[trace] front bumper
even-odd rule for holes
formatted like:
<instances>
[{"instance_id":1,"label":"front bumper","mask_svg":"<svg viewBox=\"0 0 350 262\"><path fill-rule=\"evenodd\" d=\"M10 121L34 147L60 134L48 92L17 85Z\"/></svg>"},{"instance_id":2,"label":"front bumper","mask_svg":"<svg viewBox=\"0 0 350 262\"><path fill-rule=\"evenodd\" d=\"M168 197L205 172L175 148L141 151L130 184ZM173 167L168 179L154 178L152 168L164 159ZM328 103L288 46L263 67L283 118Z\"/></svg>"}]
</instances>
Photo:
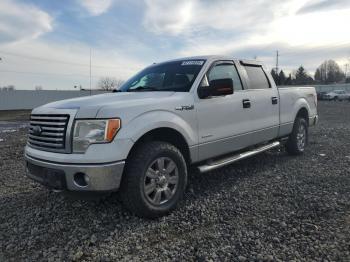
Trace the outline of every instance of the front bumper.
<instances>
[{"instance_id":1,"label":"front bumper","mask_svg":"<svg viewBox=\"0 0 350 262\"><path fill-rule=\"evenodd\" d=\"M58 190L81 191L103 192L110 191L115 191L119 188L123 172L125 161L120 161L111 163L97 164L71 164L51 162L31 157L27 154L25 155L26 163L26 173L28 177L50 188Z\"/></svg>"}]
</instances>

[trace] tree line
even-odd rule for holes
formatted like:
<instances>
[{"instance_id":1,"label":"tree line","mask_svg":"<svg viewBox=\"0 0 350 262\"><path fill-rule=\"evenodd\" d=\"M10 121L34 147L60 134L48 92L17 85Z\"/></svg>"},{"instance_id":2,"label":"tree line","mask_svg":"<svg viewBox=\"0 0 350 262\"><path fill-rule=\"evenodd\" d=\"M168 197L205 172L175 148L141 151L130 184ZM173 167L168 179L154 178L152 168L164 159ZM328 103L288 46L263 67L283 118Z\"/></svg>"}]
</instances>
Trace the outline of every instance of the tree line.
<instances>
[{"instance_id":1,"label":"tree line","mask_svg":"<svg viewBox=\"0 0 350 262\"><path fill-rule=\"evenodd\" d=\"M276 85L298 85L319 84L323 84L346 83L350 83L350 76L346 76L346 75L337 63L333 60L326 60L317 68L313 77L312 77L302 65L296 70L287 76L286 75L283 70L276 72L276 68L271 70L271 74L275 81Z\"/></svg>"}]
</instances>

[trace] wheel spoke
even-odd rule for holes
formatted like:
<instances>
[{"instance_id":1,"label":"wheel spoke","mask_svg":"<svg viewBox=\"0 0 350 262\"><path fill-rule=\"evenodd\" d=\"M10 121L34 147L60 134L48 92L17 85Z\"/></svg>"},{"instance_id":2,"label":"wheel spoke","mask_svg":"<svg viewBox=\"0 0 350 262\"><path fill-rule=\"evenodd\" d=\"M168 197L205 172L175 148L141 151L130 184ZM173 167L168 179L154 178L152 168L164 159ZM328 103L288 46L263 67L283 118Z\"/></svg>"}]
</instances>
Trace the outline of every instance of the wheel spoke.
<instances>
[{"instance_id":1,"label":"wheel spoke","mask_svg":"<svg viewBox=\"0 0 350 262\"><path fill-rule=\"evenodd\" d=\"M146 173L146 176L152 179L158 178L157 177L156 171L155 171L151 168L149 168Z\"/></svg>"},{"instance_id":2,"label":"wheel spoke","mask_svg":"<svg viewBox=\"0 0 350 262\"><path fill-rule=\"evenodd\" d=\"M166 169L167 173L170 174L173 170L174 172L174 170L176 167L175 163L172 161L170 161Z\"/></svg>"},{"instance_id":3,"label":"wheel spoke","mask_svg":"<svg viewBox=\"0 0 350 262\"><path fill-rule=\"evenodd\" d=\"M168 183L171 184L177 184L178 182L178 176L174 175L175 176L170 176L168 180Z\"/></svg>"},{"instance_id":4,"label":"wheel spoke","mask_svg":"<svg viewBox=\"0 0 350 262\"><path fill-rule=\"evenodd\" d=\"M156 187L156 184L153 182L150 183L145 186L145 193L148 195L155 191Z\"/></svg>"},{"instance_id":5,"label":"wheel spoke","mask_svg":"<svg viewBox=\"0 0 350 262\"><path fill-rule=\"evenodd\" d=\"M154 203L159 205L161 200L161 191L156 191L155 195L153 199Z\"/></svg>"},{"instance_id":6,"label":"wheel spoke","mask_svg":"<svg viewBox=\"0 0 350 262\"><path fill-rule=\"evenodd\" d=\"M162 192L164 192L166 199L169 200L171 198L172 194L171 190L168 188L167 188Z\"/></svg>"},{"instance_id":7,"label":"wheel spoke","mask_svg":"<svg viewBox=\"0 0 350 262\"><path fill-rule=\"evenodd\" d=\"M157 165L159 170L165 169L164 168L164 158L158 158L157 161Z\"/></svg>"}]
</instances>

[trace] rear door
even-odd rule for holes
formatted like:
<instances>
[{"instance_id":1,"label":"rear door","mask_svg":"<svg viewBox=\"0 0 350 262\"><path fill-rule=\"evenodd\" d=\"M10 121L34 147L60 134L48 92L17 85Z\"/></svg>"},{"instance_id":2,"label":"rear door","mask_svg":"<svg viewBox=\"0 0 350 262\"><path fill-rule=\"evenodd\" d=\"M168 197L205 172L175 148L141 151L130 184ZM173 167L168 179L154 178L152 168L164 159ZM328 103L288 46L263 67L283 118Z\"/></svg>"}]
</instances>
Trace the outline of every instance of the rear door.
<instances>
[{"instance_id":1,"label":"rear door","mask_svg":"<svg viewBox=\"0 0 350 262\"><path fill-rule=\"evenodd\" d=\"M279 124L279 98L278 89L269 77L262 65L248 62L240 61L239 69L246 82L247 90L245 90L246 96L244 99L249 102L249 107L245 109L249 112L251 127L251 134L250 136L252 144L256 144L274 139L278 136Z\"/></svg>"}]
</instances>

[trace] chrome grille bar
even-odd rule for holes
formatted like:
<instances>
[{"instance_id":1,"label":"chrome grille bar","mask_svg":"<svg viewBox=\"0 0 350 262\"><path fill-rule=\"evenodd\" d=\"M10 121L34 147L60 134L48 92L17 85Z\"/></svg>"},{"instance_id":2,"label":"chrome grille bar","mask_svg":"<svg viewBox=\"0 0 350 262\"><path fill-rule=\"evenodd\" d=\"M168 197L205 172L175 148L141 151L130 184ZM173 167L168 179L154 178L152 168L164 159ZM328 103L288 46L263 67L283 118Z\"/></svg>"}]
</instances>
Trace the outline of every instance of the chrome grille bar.
<instances>
[{"instance_id":1,"label":"chrome grille bar","mask_svg":"<svg viewBox=\"0 0 350 262\"><path fill-rule=\"evenodd\" d=\"M30 125L34 125L47 126L64 126L67 124L64 122L52 122L54 121L50 122L34 121L30 121Z\"/></svg>"},{"instance_id":2,"label":"chrome grille bar","mask_svg":"<svg viewBox=\"0 0 350 262\"><path fill-rule=\"evenodd\" d=\"M41 126L41 127L43 130L52 131L58 131L56 132L60 131L64 131L66 129L63 127L56 128L54 127ZM31 131L33 128L33 126L30 126Z\"/></svg>"},{"instance_id":3,"label":"chrome grille bar","mask_svg":"<svg viewBox=\"0 0 350 262\"><path fill-rule=\"evenodd\" d=\"M48 151L61 152L66 152L66 134L70 116L62 114L63 115L50 115L32 114L30 118L30 124L29 129L28 142L29 146L42 150Z\"/></svg>"},{"instance_id":4,"label":"chrome grille bar","mask_svg":"<svg viewBox=\"0 0 350 262\"><path fill-rule=\"evenodd\" d=\"M41 136L55 137L59 137L64 136L64 133L60 132L58 133L54 132L56 133L48 132L43 132L42 131ZM29 133L30 134L34 134L34 133L30 128Z\"/></svg>"},{"instance_id":5,"label":"chrome grille bar","mask_svg":"<svg viewBox=\"0 0 350 262\"><path fill-rule=\"evenodd\" d=\"M60 142L64 140L63 138L55 138L43 136L38 136L30 134L29 133L29 137L34 140L45 141L47 141Z\"/></svg>"}]
</instances>

